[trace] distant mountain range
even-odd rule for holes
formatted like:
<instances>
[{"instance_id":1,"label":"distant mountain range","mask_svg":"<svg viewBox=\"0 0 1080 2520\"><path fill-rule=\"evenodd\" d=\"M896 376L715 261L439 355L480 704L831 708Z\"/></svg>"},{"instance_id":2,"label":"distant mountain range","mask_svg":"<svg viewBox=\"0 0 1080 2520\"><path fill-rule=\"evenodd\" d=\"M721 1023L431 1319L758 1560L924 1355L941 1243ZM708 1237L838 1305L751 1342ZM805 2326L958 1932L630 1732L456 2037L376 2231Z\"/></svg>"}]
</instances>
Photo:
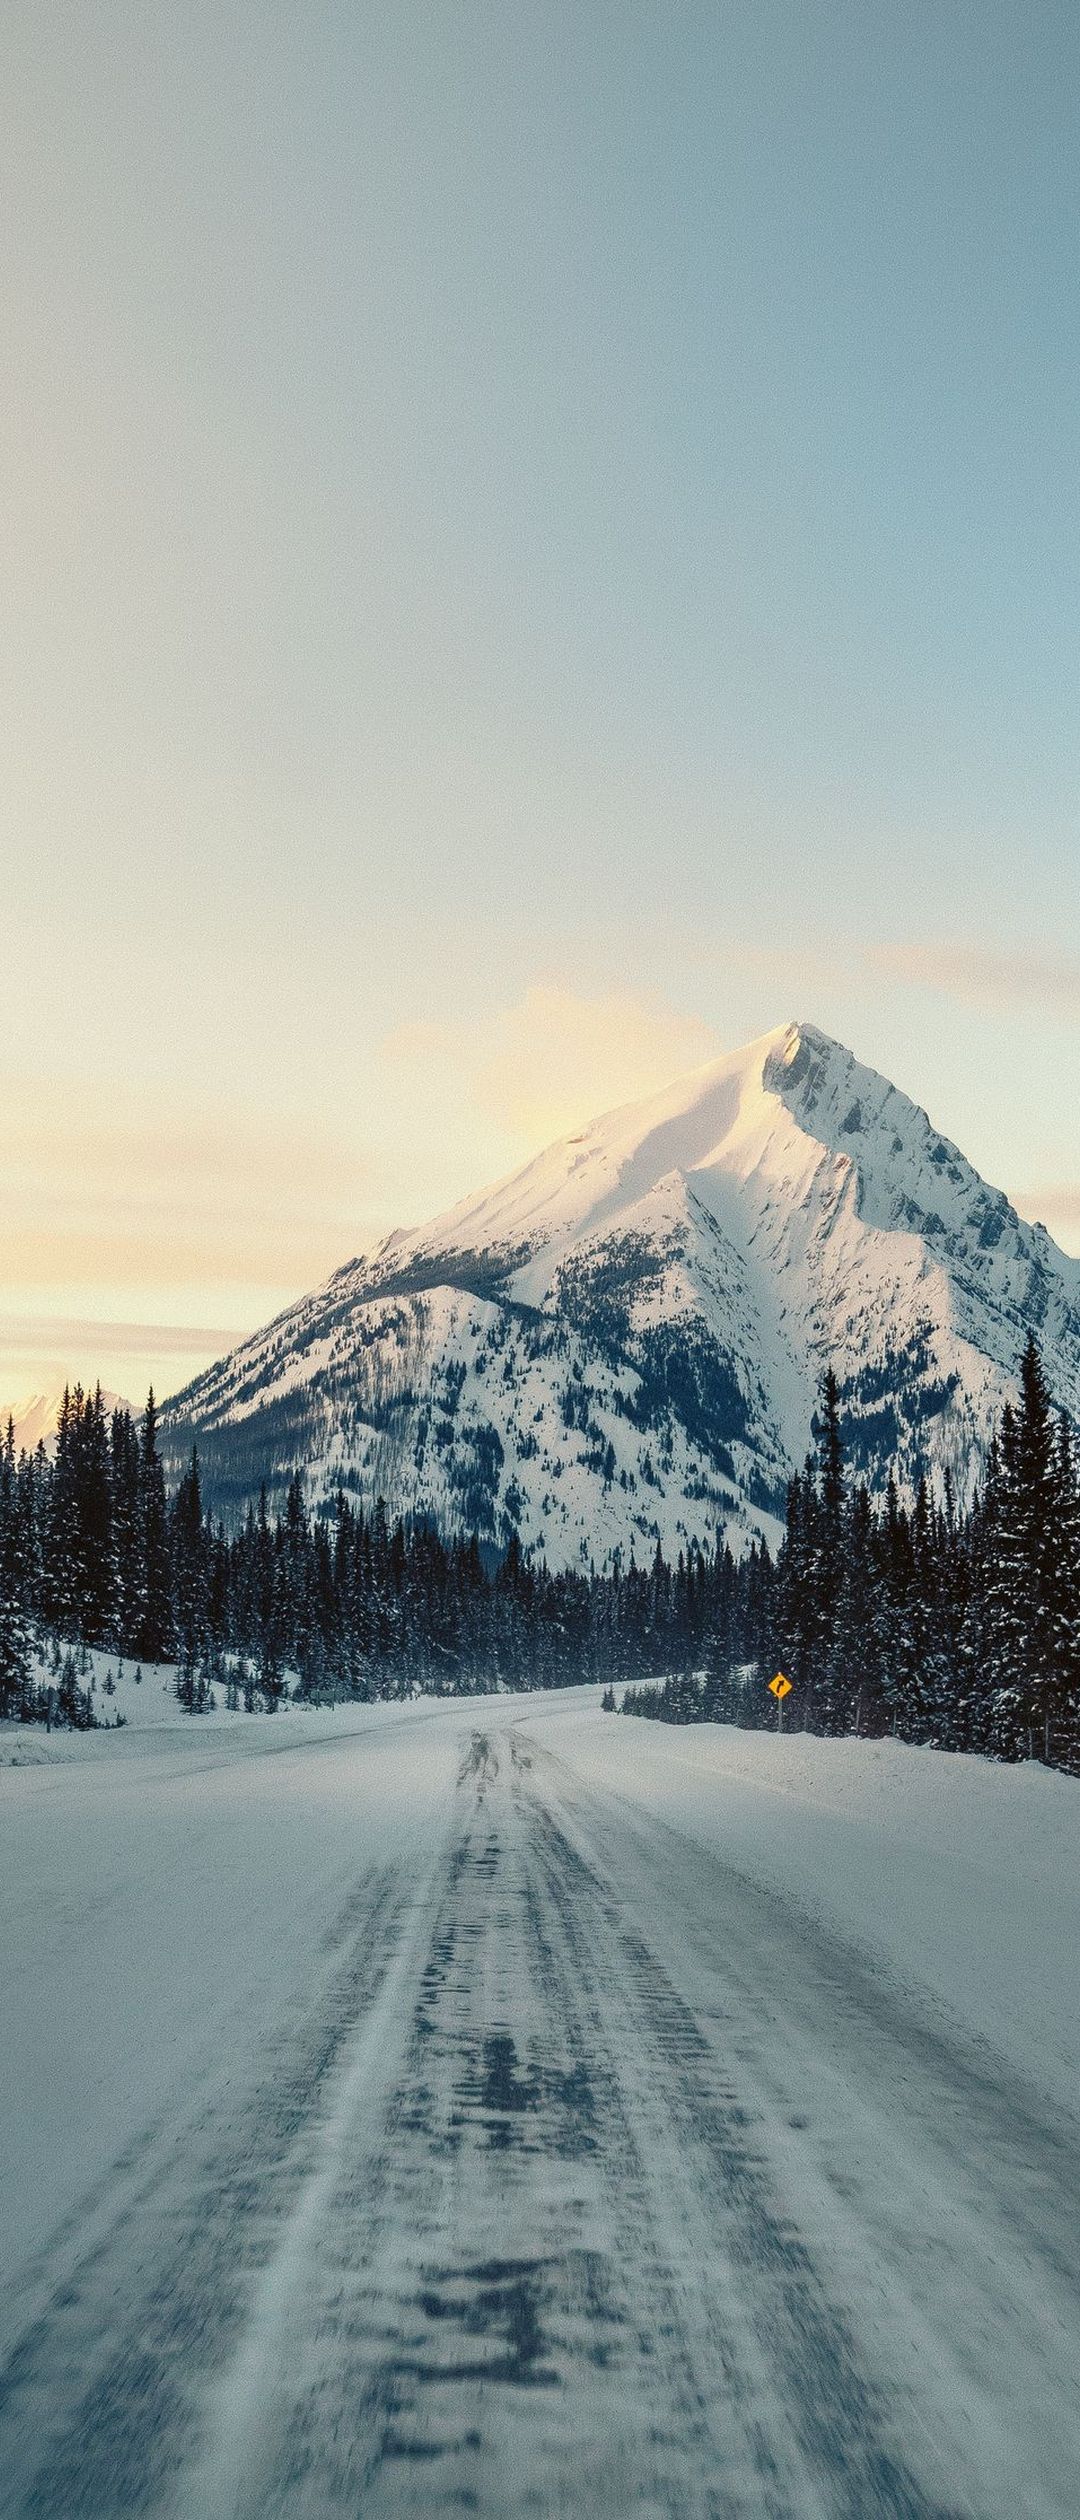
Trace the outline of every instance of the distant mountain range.
<instances>
[{"instance_id":1,"label":"distant mountain range","mask_svg":"<svg viewBox=\"0 0 1080 2520\"><path fill-rule=\"evenodd\" d=\"M392 1234L192 1383L162 1414L173 1459L197 1437L211 1496L233 1510L265 1485L277 1496L296 1466L317 1494L347 1489L504 1544L513 1531L556 1563L607 1562L726 1530L736 1550L754 1533L774 1534L790 1472L804 1460L822 1369L836 1368L851 1458L876 1489L893 1469L909 1495L923 1470L968 1496L1029 1330L1035 1330L1056 1399L1080 1422L1080 1267L988 1185L908 1098L812 1025L791 1024L560 1141L519 1171L428 1225Z\"/></svg>"},{"instance_id":2,"label":"distant mountain range","mask_svg":"<svg viewBox=\"0 0 1080 2520\"><path fill-rule=\"evenodd\" d=\"M13 1424L16 1450L33 1451L40 1440L51 1446L58 1427L64 1392L61 1386L43 1394L33 1394L0 1410L0 1433L6 1436L9 1417ZM131 1404L112 1392L103 1390L102 1399L107 1411L129 1408Z\"/></svg>"}]
</instances>

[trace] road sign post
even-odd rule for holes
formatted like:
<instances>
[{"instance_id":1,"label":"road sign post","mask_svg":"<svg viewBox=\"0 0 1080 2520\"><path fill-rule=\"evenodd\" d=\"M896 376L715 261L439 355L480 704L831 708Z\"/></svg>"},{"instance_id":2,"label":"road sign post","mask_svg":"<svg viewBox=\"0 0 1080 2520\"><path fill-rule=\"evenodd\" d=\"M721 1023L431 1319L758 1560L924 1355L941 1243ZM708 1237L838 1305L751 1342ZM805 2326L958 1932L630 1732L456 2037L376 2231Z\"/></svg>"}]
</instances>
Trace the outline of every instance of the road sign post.
<instances>
[{"instance_id":1,"label":"road sign post","mask_svg":"<svg viewBox=\"0 0 1080 2520\"><path fill-rule=\"evenodd\" d=\"M791 1691L793 1685L783 1672L778 1671L768 1686L777 1702L777 1732L782 1734L783 1724L783 1701Z\"/></svg>"}]
</instances>

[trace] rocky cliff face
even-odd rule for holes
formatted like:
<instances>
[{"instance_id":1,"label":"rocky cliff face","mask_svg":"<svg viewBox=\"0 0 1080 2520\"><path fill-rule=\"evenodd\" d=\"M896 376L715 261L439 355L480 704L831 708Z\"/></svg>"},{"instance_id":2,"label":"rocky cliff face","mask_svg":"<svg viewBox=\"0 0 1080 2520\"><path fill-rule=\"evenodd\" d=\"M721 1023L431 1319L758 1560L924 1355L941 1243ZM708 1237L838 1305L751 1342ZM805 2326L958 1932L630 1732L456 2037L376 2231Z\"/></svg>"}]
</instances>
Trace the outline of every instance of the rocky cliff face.
<instances>
[{"instance_id":1,"label":"rocky cliff face","mask_svg":"<svg viewBox=\"0 0 1080 2520\"><path fill-rule=\"evenodd\" d=\"M790 1025L561 1141L514 1175L423 1228L394 1234L196 1381L164 1412L165 1435L177 1452L196 1434L212 1493L229 1508L302 1467L316 1490L350 1489L505 1543L512 1531L562 1564L711 1538L721 1523L737 1549L756 1531L774 1532L790 1470L803 1461L821 1371L836 1368L852 1456L873 1485L951 1471L961 1497L971 1485L1030 1327L1037 1333L1055 1396L1080 1421L1080 1265L1019 1217L905 1096L814 1027Z\"/></svg>"}]
</instances>

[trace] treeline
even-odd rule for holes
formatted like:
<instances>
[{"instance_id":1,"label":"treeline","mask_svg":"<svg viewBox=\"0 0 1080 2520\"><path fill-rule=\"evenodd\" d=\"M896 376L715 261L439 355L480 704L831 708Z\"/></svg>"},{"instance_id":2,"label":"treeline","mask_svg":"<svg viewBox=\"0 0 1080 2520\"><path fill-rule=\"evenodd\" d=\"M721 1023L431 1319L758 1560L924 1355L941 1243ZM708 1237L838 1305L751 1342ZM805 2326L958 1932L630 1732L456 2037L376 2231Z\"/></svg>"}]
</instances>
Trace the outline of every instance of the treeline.
<instances>
[{"instance_id":1,"label":"treeline","mask_svg":"<svg viewBox=\"0 0 1080 2520\"><path fill-rule=\"evenodd\" d=\"M785 1722L818 1733L881 1735L1016 1758L1037 1755L1080 1770L1080 1479L1069 1425L1053 1413L1033 1342L1022 1362L1020 1405L1006 1410L978 1498L966 1515L923 1485L909 1511L892 1486L878 1505L848 1470L835 1377L825 1377L812 1457L790 1485L785 1536L775 1558L759 1543L737 1562L723 1542L600 1574L553 1571L512 1544L499 1564L489 1564L475 1535L446 1540L421 1521L391 1523L383 1504L366 1515L344 1494L312 1513L296 1477L281 1514L271 1519L264 1499L231 1534L204 1513L197 1458L167 1496L152 1395L140 1422L77 1390L66 1398L54 1449L16 1456L11 1429L0 1449L0 1714L85 1722L93 1711L78 1691L72 1652L95 1646L142 1663L175 1662L180 1700L195 1712L221 1690L230 1702L273 1708L287 1691L313 1699L557 1686L583 1681L626 1684L625 1710L682 1722L714 1718L759 1726L776 1720L766 1681L781 1667L794 1683ZM64 1679L64 1701L41 1681L44 1656Z\"/></svg>"},{"instance_id":2,"label":"treeline","mask_svg":"<svg viewBox=\"0 0 1080 2520\"><path fill-rule=\"evenodd\" d=\"M78 1690L73 1656L59 1657L58 1647L108 1645L147 1661L167 1658L175 1628L178 1517L175 1503L170 1513L158 1449L153 1394L139 1429L126 1409L107 1416L99 1390L92 1395L65 1393L54 1448L16 1454L10 1419L0 1454L0 1714L80 1724L94 1720L88 1694ZM37 1675L37 1666L47 1661L62 1679L58 1690Z\"/></svg>"},{"instance_id":3,"label":"treeline","mask_svg":"<svg viewBox=\"0 0 1080 2520\"><path fill-rule=\"evenodd\" d=\"M880 1506L848 1475L835 1376L825 1376L813 1455L789 1486L785 1538L775 1560L744 1561L734 1574L731 1629L702 1629L699 1651L677 1657L663 1681L625 1692L622 1711L678 1723L706 1720L776 1723L766 1683L778 1669L794 1684L783 1715L786 1727L824 1734L893 1735L906 1741L1015 1759L1035 1756L1080 1773L1080 1473L1070 1423L1053 1411L1033 1339L1022 1357L1019 1404L1005 1409L973 1508L958 1516L947 1484L936 1502L924 1480L912 1511L904 1510L892 1481Z\"/></svg>"},{"instance_id":4,"label":"treeline","mask_svg":"<svg viewBox=\"0 0 1080 2520\"><path fill-rule=\"evenodd\" d=\"M287 1691L310 1699L480 1692L495 1687L553 1687L586 1680L633 1679L688 1651L722 1601L729 1620L736 1593L752 1619L753 1583L724 1550L709 1558L696 1551L670 1569L658 1550L652 1569L621 1568L608 1577L550 1570L543 1562L525 1561L516 1540L492 1568L475 1534L446 1541L422 1520L391 1523L383 1503L366 1515L344 1494L313 1514L295 1477L280 1516L270 1518L264 1498L232 1535L210 1521L203 1508L197 1457L168 1499L158 1447L153 1394L140 1423L77 1389L65 1401L53 1450L16 1456L11 1428L0 1451L0 1714L84 1722L92 1710L86 1697L68 1714L39 1676L44 1648L58 1668L57 1647L99 1647L139 1663L176 1662L180 1702L196 1712L221 1690L229 1702L272 1709Z\"/></svg>"}]
</instances>

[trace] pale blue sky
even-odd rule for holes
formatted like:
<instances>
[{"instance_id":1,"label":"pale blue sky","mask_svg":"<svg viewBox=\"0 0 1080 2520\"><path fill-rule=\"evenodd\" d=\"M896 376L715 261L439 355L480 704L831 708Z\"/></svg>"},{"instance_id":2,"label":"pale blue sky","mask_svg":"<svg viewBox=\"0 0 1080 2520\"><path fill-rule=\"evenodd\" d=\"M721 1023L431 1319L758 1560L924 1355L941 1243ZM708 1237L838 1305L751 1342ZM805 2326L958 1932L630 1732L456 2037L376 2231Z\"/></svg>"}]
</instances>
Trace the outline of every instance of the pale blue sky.
<instances>
[{"instance_id":1,"label":"pale blue sky","mask_svg":"<svg viewBox=\"0 0 1080 2520\"><path fill-rule=\"evenodd\" d=\"M1080 841L1078 837L1080 20L1073 5L737 0L737 5L323 5L9 1L2 20L5 651L0 659L5 962L0 1059L10 1253L0 1276L0 1386L32 1385L53 1363L98 1368L64 1322L150 1323L144 1352L118 1327L107 1377L179 1379L161 1331L242 1329L392 1222L421 1215L527 1152L546 1127L793 1015L818 1019L921 1099L983 1169L1080 1245ZM551 1070L546 1099L497 1082Z\"/></svg>"}]
</instances>

